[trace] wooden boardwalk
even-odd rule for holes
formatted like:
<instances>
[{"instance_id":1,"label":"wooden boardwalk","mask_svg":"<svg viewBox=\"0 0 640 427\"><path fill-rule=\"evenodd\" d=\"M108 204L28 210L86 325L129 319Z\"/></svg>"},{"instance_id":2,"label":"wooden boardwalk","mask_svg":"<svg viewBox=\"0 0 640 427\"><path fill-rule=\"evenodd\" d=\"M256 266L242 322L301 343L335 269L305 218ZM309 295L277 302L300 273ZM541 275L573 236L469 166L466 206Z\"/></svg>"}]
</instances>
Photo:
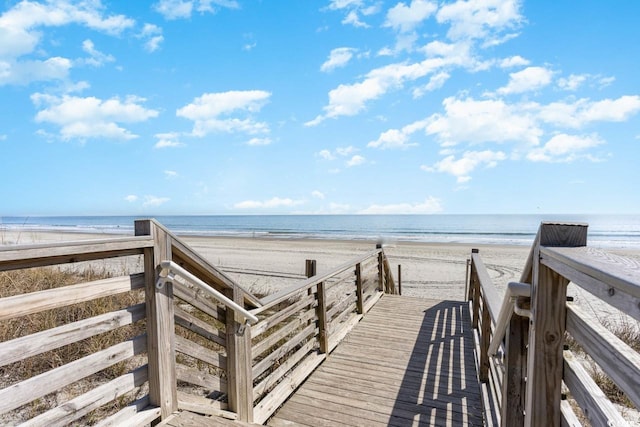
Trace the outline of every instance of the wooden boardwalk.
<instances>
[{"instance_id":1,"label":"wooden boardwalk","mask_svg":"<svg viewBox=\"0 0 640 427\"><path fill-rule=\"evenodd\" d=\"M483 425L483 410L475 366L473 336L467 302L441 301L385 295L324 362L270 420L268 425L277 426L305 425L310 426L408 426Z\"/></svg>"}]
</instances>

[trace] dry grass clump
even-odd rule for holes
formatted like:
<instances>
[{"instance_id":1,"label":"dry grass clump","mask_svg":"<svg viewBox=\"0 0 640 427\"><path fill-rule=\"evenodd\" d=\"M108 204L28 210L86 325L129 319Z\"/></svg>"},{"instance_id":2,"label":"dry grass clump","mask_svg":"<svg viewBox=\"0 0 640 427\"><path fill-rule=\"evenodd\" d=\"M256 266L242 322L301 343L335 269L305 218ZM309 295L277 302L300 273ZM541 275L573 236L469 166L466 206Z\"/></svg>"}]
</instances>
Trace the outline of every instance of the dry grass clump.
<instances>
[{"instance_id":1,"label":"dry grass clump","mask_svg":"<svg viewBox=\"0 0 640 427\"><path fill-rule=\"evenodd\" d=\"M132 338L143 333L145 329L144 320L135 324L122 327L31 357L0 367L0 388L4 388ZM6 320L0 321L0 343L13 339L92 317L126 308L144 301L144 293L140 290L103 298ZM77 272L67 268L51 268L47 267L19 270L0 273L0 298L30 293L108 278L112 275L104 269L87 268ZM129 360L114 365L77 383L72 384L51 395L45 396L8 414L12 421L24 421L123 374L144 362ZM95 417L90 414L79 423L91 423ZM123 404L123 398L115 399L115 406ZM5 422L6 416L0 423Z\"/></svg>"}]
</instances>

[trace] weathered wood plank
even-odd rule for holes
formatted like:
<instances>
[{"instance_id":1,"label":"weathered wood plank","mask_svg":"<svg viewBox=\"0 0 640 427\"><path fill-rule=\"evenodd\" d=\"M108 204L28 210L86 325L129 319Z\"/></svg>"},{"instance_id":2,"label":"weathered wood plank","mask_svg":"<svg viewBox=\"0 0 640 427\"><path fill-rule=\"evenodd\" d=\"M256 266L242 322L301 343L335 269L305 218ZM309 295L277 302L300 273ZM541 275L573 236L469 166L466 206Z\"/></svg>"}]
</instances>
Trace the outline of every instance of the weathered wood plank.
<instances>
[{"instance_id":1,"label":"weathered wood plank","mask_svg":"<svg viewBox=\"0 0 640 427\"><path fill-rule=\"evenodd\" d=\"M74 421L105 404L106 404L144 384L147 380L147 366L145 365L129 373L119 377L88 392L64 403L25 422L21 426L26 427L45 426L49 427L70 425Z\"/></svg>"},{"instance_id":2,"label":"weathered wood plank","mask_svg":"<svg viewBox=\"0 0 640 427\"><path fill-rule=\"evenodd\" d=\"M531 299L531 310L533 322L530 327L529 335L525 416L525 426L529 427L542 425L559 426L561 417L560 409L563 362L562 355L566 316L566 291L569 280L561 276L540 262L543 246L582 246L586 244L586 235L587 227L581 224L576 225L543 223L539 231L541 246L534 251Z\"/></svg>"},{"instance_id":3,"label":"weathered wood plank","mask_svg":"<svg viewBox=\"0 0 640 427\"><path fill-rule=\"evenodd\" d=\"M174 307L176 325L183 327L201 336L206 339L214 342L223 347L226 345L226 334L225 329L221 330L206 322L187 312L178 306Z\"/></svg>"},{"instance_id":4,"label":"weathered wood plank","mask_svg":"<svg viewBox=\"0 0 640 427\"><path fill-rule=\"evenodd\" d=\"M145 304L139 304L122 310L108 313L46 330L22 337L0 343L0 366L2 366L40 354L95 335L113 330L120 327L134 323L144 318L145 314Z\"/></svg>"},{"instance_id":5,"label":"weathered wood plank","mask_svg":"<svg viewBox=\"0 0 640 427\"><path fill-rule=\"evenodd\" d=\"M91 240L62 243L8 246L0 248L0 271L4 271L85 261L142 254L144 249L153 246L153 240L148 237L126 237L97 240Z\"/></svg>"},{"instance_id":6,"label":"weathered wood plank","mask_svg":"<svg viewBox=\"0 0 640 427\"><path fill-rule=\"evenodd\" d=\"M303 326L308 324L308 321L315 317L315 311L312 309L303 313L298 317L294 318L276 332L263 339L253 346L252 353L254 358L259 357L264 352L281 340Z\"/></svg>"},{"instance_id":7,"label":"weathered wood plank","mask_svg":"<svg viewBox=\"0 0 640 427\"><path fill-rule=\"evenodd\" d=\"M228 307L226 322L226 336L228 360L227 369L228 394L229 410L238 414L239 421L247 422L253 422L253 399L252 352L251 342L252 338L252 332L241 315ZM244 308L244 292L241 288L236 287L226 291L226 296L238 305Z\"/></svg>"},{"instance_id":8,"label":"weathered wood plank","mask_svg":"<svg viewBox=\"0 0 640 427\"><path fill-rule=\"evenodd\" d=\"M217 376L209 374L203 370L190 368L184 365L176 363L177 380L200 386L211 391L220 391L226 394L227 385L225 380Z\"/></svg>"},{"instance_id":9,"label":"weathered wood plank","mask_svg":"<svg viewBox=\"0 0 640 427\"><path fill-rule=\"evenodd\" d=\"M317 285L316 300L317 298L316 314L318 331L319 353L327 353L329 350L329 338L328 323L327 308L325 286L325 282L319 282Z\"/></svg>"},{"instance_id":10,"label":"weathered wood plank","mask_svg":"<svg viewBox=\"0 0 640 427\"><path fill-rule=\"evenodd\" d=\"M172 258L171 249L171 236L153 220L139 220L134 222L134 231L136 236L150 236L154 241L153 247L144 249L145 299L147 311L148 359L149 383L149 399L150 405L160 407L161 411L161 418L165 419L177 410L176 378L175 365L175 333L173 283L167 282L159 289L155 286L159 277L157 268L161 262Z\"/></svg>"},{"instance_id":11,"label":"weathered wood plank","mask_svg":"<svg viewBox=\"0 0 640 427\"><path fill-rule=\"evenodd\" d=\"M567 330L577 342L598 364L601 368L621 389L637 408L640 408L640 355L625 343L601 325L599 321L573 304L568 304L567 311Z\"/></svg>"},{"instance_id":12,"label":"weathered wood plank","mask_svg":"<svg viewBox=\"0 0 640 427\"><path fill-rule=\"evenodd\" d=\"M14 409L57 390L61 388L124 360L146 351L146 334L115 345L106 349L45 372L0 390L0 414Z\"/></svg>"},{"instance_id":13,"label":"weathered wood plank","mask_svg":"<svg viewBox=\"0 0 640 427\"><path fill-rule=\"evenodd\" d=\"M270 387L272 387L293 367L297 364L313 350L317 348L317 342L310 340L282 363L272 372L253 388L254 401L256 401L264 395Z\"/></svg>"},{"instance_id":14,"label":"weathered wood plank","mask_svg":"<svg viewBox=\"0 0 640 427\"><path fill-rule=\"evenodd\" d=\"M352 317L342 323L336 328L332 331L329 341L329 352L333 351L336 347L353 328L363 317L361 314L351 313Z\"/></svg>"},{"instance_id":15,"label":"weathered wood plank","mask_svg":"<svg viewBox=\"0 0 640 427\"><path fill-rule=\"evenodd\" d=\"M301 362L293 371L286 375L282 381L264 398L260 402L254 409L254 422L259 423L264 423L273 413L289 396L310 374L325 358L327 354L315 354L308 357Z\"/></svg>"},{"instance_id":16,"label":"weathered wood plank","mask_svg":"<svg viewBox=\"0 0 640 427\"><path fill-rule=\"evenodd\" d=\"M174 296L178 297L193 306L222 323L225 324L226 308L205 297L202 293L190 286L188 286L179 282L175 281L173 285Z\"/></svg>"},{"instance_id":17,"label":"weathered wood plank","mask_svg":"<svg viewBox=\"0 0 640 427\"><path fill-rule=\"evenodd\" d=\"M252 331L251 332L254 338L258 337L263 333L306 307L313 305L315 308L315 292L311 295L306 295L302 298L285 309L274 313L251 327Z\"/></svg>"},{"instance_id":18,"label":"weathered wood plank","mask_svg":"<svg viewBox=\"0 0 640 427\"><path fill-rule=\"evenodd\" d=\"M285 343L279 347L266 357L254 365L252 371L252 378L257 378L277 361L305 340L318 333L317 325L311 324L305 328Z\"/></svg>"},{"instance_id":19,"label":"weathered wood plank","mask_svg":"<svg viewBox=\"0 0 640 427\"><path fill-rule=\"evenodd\" d=\"M561 404L561 427L583 427L582 423L579 420L570 404L567 400L563 400Z\"/></svg>"},{"instance_id":20,"label":"weathered wood plank","mask_svg":"<svg viewBox=\"0 0 640 427\"><path fill-rule=\"evenodd\" d=\"M380 250L379 248L375 250L355 259L347 262L326 273L320 275L316 275L308 279L302 283L291 286L266 297L261 300L263 305L252 312L256 314L266 310L288 299L299 292L317 286L318 283L325 281L354 267L356 264L361 263L372 257L376 257Z\"/></svg>"},{"instance_id":21,"label":"weathered wood plank","mask_svg":"<svg viewBox=\"0 0 640 427\"><path fill-rule=\"evenodd\" d=\"M363 285L361 269L361 262L355 265L356 285L357 310L358 314L363 314L364 312Z\"/></svg>"},{"instance_id":22,"label":"weathered wood plank","mask_svg":"<svg viewBox=\"0 0 640 427\"><path fill-rule=\"evenodd\" d=\"M161 412L161 408L149 405L149 395L137 400L113 415L100 421L93 427L101 427L136 426L147 425L160 418Z\"/></svg>"},{"instance_id":23,"label":"weathered wood plank","mask_svg":"<svg viewBox=\"0 0 640 427\"><path fill-rule=\"evenodd\" d=\"M541 262L582 288L628 315L640 321L640 273L635 272L638 262L628 258L620 257L590 248L543 248ZM594 262L597 267L587 264L579 264ZM625 268L629 267L629 273ZM611 261L610 265L606 261ZM626 260L628 265L624 265Z\"/></svg>"},{"instance_id":24,"label":"weathered wood plank","mask_svg":"<svg viewBox=\"0 0 640 427\"><path fill-rule=\"evenodd\" d=\"M177 335L175 338L175 350L197 359L224 370L227 368L227 358L223 355L193 342L183 337Z\"/></svg>"},{"instance_id":25,"label":"weathered wood plank","mask_svg":"<svg viewBox=\"0 0 640 427\"><path fill-rule=\"evenodd\" d=\"M286 425L286 421L310 425L374 425L380 424L394 426L419 425L481 425L482 404L476 374L471 333L467 325L470 317L464 304L432 307L441 303L429 301L417 305L409 299L386 294L353 329L325 362L307 380L274 417L278 425ZM393 313L399 314L403 319L394 319ZM415 320L410 320L412 312Z\"/></svg>"},{"instance_id":26,"label":"weathered wood plank","mask_svg":"<svg viewBox=\"0 0 640 427\"><path fill-rule=\"evenodd\" d=\"M219 401L178 391L177 395L178 397L178 408L181 410L185 410L201 414L220 416L224 415L227 418L237 419L237 414L227 411L227 403Z\"/></svg>"},{"instance_id":27,"label":"weathered wood plank","mask_svg":"<svg viewBox=\"0 0 640 427\"><path fill-rule=\"evenodd\" d=\"M144 274L135 274L130 276L116 277L72 285L8 297L0 299L0 321L6 320L47 310L54 309L103 297L114 295L144 287Z\"/></svg>"},{"instance_id":28,"label":"weathered wood plank","mask_svg":"<svg viewBox=\"0 0 640 427\"><path fill-rule=\"evenodd\" d=\"M570 351L564 351L564 380L572 395L580 406L584 414L592 425L607 426L617 426L622 427L630 425L626 421L615 408L609 399L597 385L591 377L581 365L573 356Z\"/></svg>"}]
</instances>

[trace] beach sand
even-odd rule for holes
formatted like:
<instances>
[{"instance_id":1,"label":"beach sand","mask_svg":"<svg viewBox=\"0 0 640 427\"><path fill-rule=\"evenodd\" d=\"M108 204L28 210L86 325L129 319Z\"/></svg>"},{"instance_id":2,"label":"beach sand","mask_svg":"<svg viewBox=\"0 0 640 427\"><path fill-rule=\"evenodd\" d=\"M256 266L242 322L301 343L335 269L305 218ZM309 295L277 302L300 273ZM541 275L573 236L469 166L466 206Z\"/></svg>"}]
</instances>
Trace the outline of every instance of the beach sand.
<instances>
[{"instance_id":1,"label":"beach sand","mask_svg":"<svg viewBox=\"0 0 640 427\"><path fill-rule=\"evenodd\" d=\"M305 278L305 260L310 259L316 260L318 273L326 272L348 261L375 249L376 241L348 241L313 239L279 239L236 237L205 237L183 236L184 241L245 288L260 295L270 294L299 282ZM510 281L518 281L530 251L528 246L451 244L431 243L397 242L384 245L394 276L398 275L397 267L402 266L402 295L439 299L464 300L467 263L472 248L477 248L493 282L502 294ZM58 243L68 241L117 237L109 234L90 234L55 232L11 231L5 230L0 233L0 244ZM575 302L599 318L614 318L621 316L616 310L590 296L587 292L570 284L569 295L574 296ZM105 268L118 272L132 271L141 268L142 263L140 257L131 257L124 260L101 261ZM618 249L610 252L640 260L640 250Z\"/></svg>"}]
</instances>

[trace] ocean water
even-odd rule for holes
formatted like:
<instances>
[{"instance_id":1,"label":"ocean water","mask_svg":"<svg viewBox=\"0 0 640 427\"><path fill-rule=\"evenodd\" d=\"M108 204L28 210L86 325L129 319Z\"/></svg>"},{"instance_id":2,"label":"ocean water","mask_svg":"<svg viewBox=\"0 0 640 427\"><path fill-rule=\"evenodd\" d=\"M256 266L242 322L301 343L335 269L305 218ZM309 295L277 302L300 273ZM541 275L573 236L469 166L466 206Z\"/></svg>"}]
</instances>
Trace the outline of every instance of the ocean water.
<instances>
[{"instance_id":1,"label":"ocean water","mask_svg":"<svg viewBox=\"0 0 640 427\"><path fill-rule=\"evenodd\" d=\"M159 216L155 218L178 235L237 236L259 238L298 238L397 241L410 241L443 243L531 245L540 223L544 221L579 222L589 224L588 241L590 246L606 248L631 248L640 249L640 215L230 215L226 216ZM106 234L132 234L134 220L142 217L126 216L61 216L57 217L0 217L0 231L5 230L86 232Z\"/></svg>"}]
</instances>

